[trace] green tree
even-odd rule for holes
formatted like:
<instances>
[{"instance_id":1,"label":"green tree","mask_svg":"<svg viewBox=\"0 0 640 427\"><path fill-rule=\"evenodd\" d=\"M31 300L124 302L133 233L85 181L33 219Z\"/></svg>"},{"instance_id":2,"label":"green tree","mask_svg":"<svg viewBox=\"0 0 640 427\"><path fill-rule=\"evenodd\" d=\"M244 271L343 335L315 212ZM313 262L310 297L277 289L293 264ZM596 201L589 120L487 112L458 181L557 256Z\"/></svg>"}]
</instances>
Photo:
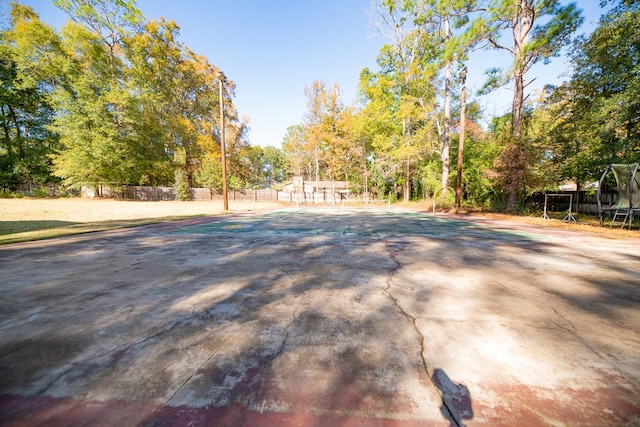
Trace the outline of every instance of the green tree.
<instances>
[{"instance_id":1,"label":"green tree","mask_svg":"<svg viewBox=\"0 0 640 427\"><path fill-rule=\"evenodd\" d=\"M637 2L623 1L603 16L595 30L589 35L580 38L575 42L571 58L574 71L569 81L559 86L547 88L544 101L534 114L544 132L540 132L540 148L544 153L545 166L548 174L554 177L556 182L573 181L580 186L590 180L597 180L602 170L610 163L635 162L640 155L640 131L638 127L640 106L640 85L638 81L640 58L640 39L638 32L639 7Z\"/></svg>"},{"instance_id":2,"label":"green tree","mask_svg":"<svg viewBox=\"0 0 640 427\"><path fill-rule=\"evenodd\" d=\"M229 151L230 180L244 186L252 180L248 159L247 124L239 120L232 99L235 87L232 81L227 81L223 95L218 93L220 70L179 42L179 27L172 21L145 21L132 0L55 0L55 4L72 17L58 34L42 23L32 9L13 3L11 24L0 32L0 73L3 79L0 88L2 135L0 142L0 179L4 187L29 182L50 180L49 169L69 186L100 183L170 185L191 186L199 169L215 171L204 163L220 160L219 98L224 99Z\"/></svg>"},{"instance_id":3,"label":"green tree","mask_svg":"<svg viewBox=\"0 0 640 427\"><path fill-rule=\"evenodd\" d=\"M542 93L543 99L534 111L529 126L537 130L534 142L537 146L539 155L538 174L546 177L546 186L551 187L565 181L575 181L579 186L589 178L589 164L595 161L600 163L600 159L592 158L588 148L594 140L597 126L596 122L586 127L585 116L578 120L578 104L572 90L572 85L567 83L558 87L548 88Z\"/></svg>"},{"instance_id":4,"label":"green tree","mask_svg":"<svg viewBox=\"0 0 640 427\"><path fill-rule=\"evenodd\" d=\"M53 29L42 22L32 8L12 2L8 29L3 29L0 33L0 123L2 129L0 136L0 188L14 190L20 187L30 189L32 184L40 184L53 181L49 156L58 146L57 136L47 129L55 114L50 101L50 95L57 78L55 71L56 60L59 55L59 37L54 33Z\"/></svg>"},{"instance_id":5,"label":"green tree","mask_svg":"<svg viewBox=\"0 0 640 427\"><path fill-rule=\"evenodd\" d=\"M56 98L58 114L52 128L60 134L63 148L54 158L55 172L69 184L108 182L112 183L166 185L178 180L180 186L192 186L197 180L215 182L202 176L215 170L204 163L220 162L219 95L218 83L221 73L219 69L178 41L179 27L172 21L144 21L133 0L59 0L55 3L68 13L74 21L63 28L63 40L71 63ZM228 135L230 176L235 182L244 183L249 180L244 158L246 142L246 124L239 122L232 100L235 85L229 81L223 94Z\"/></svg>"},{"instance_id":6,"label":"green tree","mask_svg":"<svg viewBox=\"0 0 640 427\"><path fill-rule=\"evenodd\" d=\"M442 140L441 160L442 164L442 174L441 181L442 193L448 190L451 135L451 116L452 80L454 64L465 60L467 52L475 41L469 34L467 26L469 22L469 16L477 7L477 0L416 0L404 3L414 16L414 23L435 39L434 44L438 45L440 66L444 68L443 117L441 130Z\"/></svg>"},{"instance_id":7,"label":"green tree","mask_svg":"<svg viewBox=\"0 0 640 427\"><path fill-rule=\"evenodd\" d=\"M576 44L572 57L572 62L575 70L570 83L576 104L576 114L573 116L580 127L595 125L596 132L587 146L599 160L592 168L603 169L608 163L637 161L640 151L640 50L640 3L632 1L620 1L620 3L601 18L598 27L587 37L581 38Z\"/></svg>"},{"instance_id":8,"label":"green tree","mask_svg":"<svg viewBox=\"0 0 640 427\"><path fill-rule=\"evenodd\" d=\"M115 81L112 67L115 60L120 58L113 58L99 36L71 21L63 30L63 45L70 63L63 82L54 93L53 99L57 112L51 129L60 135L60 141L63 147L53 160L55 174L64 179L67 184L78 185L85 183L125 183L136 182L129 154L133 124L132 118L126 115L127 108L132 100L131 96L119 82Z\"/></svg>"},{"instance_id":9,"label":"green tree","mask_svg":"<svg viewBox=\"0 0 640 427\"><path fill-rule=\"evenodd\" d=\"M100 39L108 48L111 59L109 65L112 71L112 76L115 80L119 77L118 68L122 65L118 59L118 50L121 46L124 38L142 24L144 20L142 13L135 6L136 0L53 0L53 4L69 15L71 19L88 29Z\"/></svg>"},{"instance_id":10,"label":"green tree","mask_svg":"<svg viewBox=\"0 0 640 427\"><path fill-rule=\"evenodd\" d=\"M231 120L227 130L227 152L229 184L229 188L238 190L252 186L256 181L255 172L252 167L251 154L253 150L246 136L248 131L248 126L244 123L235 126Z\"/></svg>"},{"instance_id":11,"label":"green tree","mask_svg":"<svg viewBox=\"0 0 640 427\"><path fill-rule=\"evenodd\" d=\"M272 146L266 146L263 150L263 161L261 170L263 174L264 179L281 182L290 176L287 175L285 166L286 162L284 152L279 148Z\"/></svg>"},{"instance_id":12,"label":"green tree","mask_svg":"<svg viewBox=\"0 0 640 427\"><path fill-rule=\"evenodd\" d=\"M367 69L362 71L360 82L365 104L364 111L372 120L380 121L379 128L383 131L372 138L376 161L372 164L374 173L378 174L377 187L386 191L391 187L392 197L401 192L405 200L410 200L420 163L435 151L437 140L436 87L434 83L439 68L437 62L438 48L437 41L424 28L415 26L412 15L401 1L385 0L379 6L379 31L390 41L381 48L377 61L381 71L374 73Z\"/></svg>"},{"instance_id":13,"label":"green tree","mask_svg":"<svg viewBox=\"0 0 640 427\"><path fill-rule=\"evenodd\" d=\"M68 65L53 98L57 113L51 128L59 134L63 149L53 158L55 173L68 184L77 186L83 183L138 183L141 174L131 153L135 148L135 121L129 112L134 109L135 97L127 88L126 61L121 42L139 21L128 16L132 13L137 16L132 1L109 0L85 1L71 1L59 0L55 4L71 15L73 20L62 29L62 46L65 51Z\"/></svg>"},{"instance_id":14,"label":"green tree","mask_svg":"<svg viewBox=\"0 0 640 427\"><path fill-rule=\"evenodd\" d=\"M159 20L145 23L143 31L136 32L122 41L129 62L127 84L130 92L135 94L134 107L130 112L134 118L136 137L138 141L136 153L130 153L136 156L141 169L140 184L161 185L169 185L174 179L175 163L182 153L178 148L181 140L180 136L185 134L183 128L184 122L177 119L183 116L178 108L179 104L174 102L178 93L181 64L184 60L183 46L178 42L179 28L173 21ZM186 165L179 166L186 172ZM185 155L181 159L186 163ZM187 176L184 181L189 181Z\"/></svg>"},{"instance_id":15,"label":"green tree","mask_svg":"<svg viewBox=\"0 0 640 427\"><path fill-rule=\"evenodd\" d=\"M485 132L475 122L471 116L466 124L464 158L465 172L463 176L462 185L465 199L479 206L487 208L498 208L501 201L500 197L502 193L498 188L500 176L496 172L495 166L498 156L503 148L504 138L499 138L506 130L508 135L510 117L506 117L494 119L489 130Z\"/></svg>"},{"instance_id":16,"label":"green tree","mask_svg":"<svg viewBox=\"0 0 640 427\"><path fill-rule=\"evenodd\" d=\"M309 150L309 143L307 145L305 131L301 125L294 125L287 128L285 136L283 137L282 148L285 158L285 162L286 176L304 176L311 180L311 173L312 175L314 152Z\"/></svg>"},{"instance_id":17,"label":"green tree","mask_svg":"<svg viewBox=\"0 0 640 427\"><path fill-rule=\"evenodd\" d=\"M564 6L557 0L508 0L500 1L486 0L486 10L474 23L472 31L483 35L492 47L509 53L513 59L510 69L504 75L497 68L490 71L491 78L487 87L502 85L509 81L513 81L514 89L511 116L511 131L513 142L509 144L501 160L508 183L507 188L509 192L508 208L513 209L519 191L522 187L526 178L526 166L527 148L522 146L521 136L523 125L523 115L527 72L538 62L560 54L561 48L569 42L569 38L583 20L574 2ZM512 40L511 44L504 43L508 40ZM512 180L522 180L513 183Z\"/></svg>"}]
</instances>

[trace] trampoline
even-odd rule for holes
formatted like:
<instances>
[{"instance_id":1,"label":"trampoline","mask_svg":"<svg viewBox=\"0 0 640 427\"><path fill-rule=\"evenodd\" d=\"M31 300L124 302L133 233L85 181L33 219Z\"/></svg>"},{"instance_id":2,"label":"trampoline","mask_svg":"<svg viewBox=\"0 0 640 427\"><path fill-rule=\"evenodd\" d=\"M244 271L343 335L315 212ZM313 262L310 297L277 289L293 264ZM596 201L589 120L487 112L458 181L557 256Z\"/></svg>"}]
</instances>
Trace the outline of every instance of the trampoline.
<instances>
[{"instance_id":1,"label":"trampoline","mask_svg":"<svg viewBox=\"0 0 640 427\"><path fill-rule=\"evenodd\" d=\"M611 164L606 168L601 177L598 185L597 196L600 225L604 225L606 217L611 216L610 227L619 222L622 229L627 223L630 229L635 215L640 217L640 176L638 173L640 163L633 163L631 164ZM615 184L616 196L613 202L609 203L603 203L603 189L610 188L615 179Z\"/></svg>"}]
</instances>

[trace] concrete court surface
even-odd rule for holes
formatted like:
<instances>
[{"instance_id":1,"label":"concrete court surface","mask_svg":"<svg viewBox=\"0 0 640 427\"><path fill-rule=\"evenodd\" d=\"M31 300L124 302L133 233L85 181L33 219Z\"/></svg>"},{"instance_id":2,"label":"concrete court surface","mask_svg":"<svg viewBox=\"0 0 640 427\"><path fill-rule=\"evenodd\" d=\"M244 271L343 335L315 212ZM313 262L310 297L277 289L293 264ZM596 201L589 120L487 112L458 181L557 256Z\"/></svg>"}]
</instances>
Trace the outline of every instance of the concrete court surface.
<instances>
[{"instance_id":1,"label":"concrete court surface","mask_svg":"<svg viewBox=\"0 0 640 427\"><path fill-rule=\"evenodd\" d=\"M640 240L477 218L462 218L405 211L303 208L221 216L37 242L0 246L0 426L56 425L409 426L640 426Z\"/></svg>"}]
</instances>

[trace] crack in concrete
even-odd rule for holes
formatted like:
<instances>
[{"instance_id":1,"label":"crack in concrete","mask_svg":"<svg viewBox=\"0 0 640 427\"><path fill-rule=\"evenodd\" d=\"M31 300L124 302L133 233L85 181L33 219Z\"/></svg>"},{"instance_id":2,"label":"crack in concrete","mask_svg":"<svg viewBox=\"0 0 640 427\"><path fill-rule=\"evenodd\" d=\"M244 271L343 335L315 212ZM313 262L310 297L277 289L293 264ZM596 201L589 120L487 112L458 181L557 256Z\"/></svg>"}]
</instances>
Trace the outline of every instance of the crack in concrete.
<instances>
[{"instance_id":1,"label":"crack in concrete","mask_svg":"<svg viewBox=\"0 0 640 427\"><path fill-rule=\"evenodd\" d=\"M295 308L293 312L291 317L291 321L286 325L283 331L284 335L284 337L277 351L275 352L270 361L272 361L279 357L283 352L289 337L289 329L293 323L297 318L297 308Z\"/></svg>"},{"instance_id":2,"label":"crack in concrete","mask_svg":"<svg viewBox=\"0 0 640 427\"><path fill-rule=\"evenodd\" d=\"M56 382L57 382L68 373L70 372L73 367L71 364L71 366L67 365L66 368L62 372L46 385L40 389L36 392L36 395L40 395L45 394L49 391L50 388L54 386Z\"/></svg>"},{"instance_id":3,"label":"crack in concrete","mask_svg":"<svg viewBox=\"0 0 640 427\"><path fill-rule=\"evenodd\" d=\"M280 345L271 357L265 359L260 367L260 372L256 373L256 377L260 377L262 369L267 365L271 363L283 354L285 348L289 337L289 329L292 324L297 318L297 308L295 308L291 317L291 321L287 324L283 330L284 335ZM254 397L252 391L249 395L245 406L248 409L255 410L259 410L259 407L253 404ZM261 406L263 411L264 405L264 401Z\"/></svg>"},{"instance_id":4,"label":"crack in concrete","mask_svg":"<svg viewBox=\"0 0 640 427\"><path fill-rule=\"evenodd\" d=\"M261 370L267 365L271 363L283 353L289 338L289 329L292 323L297 319L297 306L292 313L290 321L283 330L283 336L282 340L274 353L268 357L257 360L260 370ZM184 390L198 372L199 372L215 357L216 353L214 353L202 363L199 366L193 373L189 375L170 397L165 401L167 406L182 390ZM249 394L246 399L236 402L243 404L244 408L255 410L260 410L261 406L256 406L253 401L254 399L253 392L256 390L250 390ZM292 285L295 284L295 280L288 270L281 265L281 269L284 273L286 277L290 280ZM259 371L254 377L258 379L261 374ZM251 385L254 385L256 381L254 380ZM262 404L262 410L264 406L264 401Z\"/></svg>"},{"instance_id":5,"label":"crack in concrete","mask_svg":"<svg viewBox=\"0 0 640 427\"><path fill-rule=\"evenodd\" d=\"M541 326L524 322L535 329L560 330L571 336L587 350L602 360L609 360L609 355L604 355L593 347L589 342L580 335L580 331L576 325L559 311L552 305L548 303L535 301L534 304L545 309L550 309L562 322L558 321L553 321L555 327ZM502 285L498 285L500 288L525 300L528 299L524 294L513 289ZM612 369L623 378L628 378L629 374L619 369L616 365L612 365ZM628 382L636 392L638 389L633 383ZM564 322L567 326L560 324ZM616 335L615 339L619 339Z\"/></svg>"},{"instance_id":6,"label":"crack in concrete","mask_svg":"<svg viewBox=\"0 0 640 427\"><path fill-rule=\"evenodd\" d=\"M579 333L579 331L575 324L556 309L555 307L548 303L532 300L533 304L544 309L549 309L562 321L553 321L556 327L550 327L531 325L533 327L537 329L550 329L548 330L558 329L563 331L572 336L592 353L600 358L604 358L601 354L592 347ZM503 285L497 285L502 289L524 300L531 300L531 298L511 288L509 288Z\"/></svg>"},{"instance_id":7,"label":"crack in concrete","mask_svg":"<svg viewBox=\"0 0 640 427\"><path fill-rule=\"evenodd\" d=\"M165 400L165 406L169 406L170 401L179 393L180 393L198 372L218 353L214 353L201 364L199 365L197 369L190 374L186 379L176 390L169 398Z\"/></svg>"},{"instance_id":8,"label":"crack in concrete","mask_svg":"<svg viewBox=\"0 0 640 427\"><path fill-rule=\"evenodd\" d=\"M277 349L271 356L260 361L261 362L259 366L260 370L256 375L256 379L263 375L261 371L284 353L290 334L290 328L297 318L298 308L294 306L293 312L289 321L283 329L283 337ZM251 391L244 405L247 409L263 412L265 404L264 400L259 406L254 400L254 390ZM294 287L296 283L294 276L286 269L284 265L280 264L279 266L291 283L291 287Z\"/></svg>"},{"instance_id":9,"label":"crack in concrete","mask_svg":"<svg viewBox=\"0 0 640 427\"><path fill-rule=\"evenodd\" d=\"M554 307L550 305L546 304L543 304L552 309L551 310L556 314L557 318L558 317L568 324L571 327L564 327L557 323L556 324L560 329L565 330L569 333L573 335L576 335L577 331L577 329L575 325L567 318L563 315Z\"/></svg>"},{"instance_id":10,"label":"crack in concrete","mask_svg":"<svg viewBox=\"0 0 640 427\"><path fill-rule=\"evenodd\" d=\"M391 292L391 284L395 275L402 268L403 264L399 261L397 256L399 251L404 248L397 249L389 248L389 242L385 242L390 259L394 262L394 266L388 269L388 276L386 282L386 286L383 291L402 315L410 321L419 338L420 351L419 352L423 369L429 380L436 392L440 397L443 407L449 415L450 421L454 422L457 427L464 427L461 421L459 421L454 410L449 405L439 387L438 387L429 371L428 365L424 355L425 349L425 337L418 326L416 317L407 312L401 305L398 300Z\"/></svg>"}]
</instances>

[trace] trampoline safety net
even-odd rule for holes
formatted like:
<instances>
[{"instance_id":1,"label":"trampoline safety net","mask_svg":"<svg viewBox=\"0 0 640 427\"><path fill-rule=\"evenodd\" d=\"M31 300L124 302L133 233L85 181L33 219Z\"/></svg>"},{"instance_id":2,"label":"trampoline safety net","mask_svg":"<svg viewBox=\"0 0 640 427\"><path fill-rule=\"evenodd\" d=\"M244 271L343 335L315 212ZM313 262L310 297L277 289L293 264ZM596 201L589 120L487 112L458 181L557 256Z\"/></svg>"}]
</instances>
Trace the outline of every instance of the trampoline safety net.
<instances>
[{"instance_id":1,"label":"trampoline safety net","mask_svg":"<svg viewBox=\"0 0 640 427\"><path fill-rule=\"evenodd\" d=\"M605 216L611 214L612 216L611 225L619 220L623 228L628 221L630 228L634 215L640 215L640 176L638 173L640 162L629 164L612 164L607 167L603 173L599 182L598 189L598 204L600 220L600 224L603 225ZM617 195L616 201L609 205L603 205L601 194L603 188L606 184L607 179L611 174L615 178Z\"/></svg>"}]
</instances>

